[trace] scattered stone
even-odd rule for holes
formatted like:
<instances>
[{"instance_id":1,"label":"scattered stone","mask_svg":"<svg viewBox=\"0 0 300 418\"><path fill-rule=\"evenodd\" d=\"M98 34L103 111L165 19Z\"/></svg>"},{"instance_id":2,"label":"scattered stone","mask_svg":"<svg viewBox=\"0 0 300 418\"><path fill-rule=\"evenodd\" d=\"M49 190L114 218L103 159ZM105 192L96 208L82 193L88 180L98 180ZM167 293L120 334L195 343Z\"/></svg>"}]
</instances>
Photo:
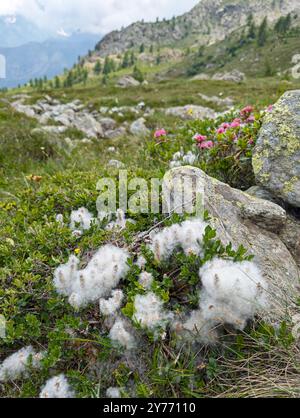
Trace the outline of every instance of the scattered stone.
<instances>
[{"instance_id":1,"label":"scattered stone","mask_svg":"<svg viewBox=\"0 0 300 418\"><path fill-rule=\"evenodd\" d=\"M35 111L29 106L21 104L23 103L18 102L14 102L13 104L12 102L12 106L17 112L25 114L27 117L31 117L32 118L36 116Z\"/></svg>"},{"instance_id":2,"label":"scattered stone","mask_svg":"<svg viewBox=\"0 0 300 418\"><path fill-rule=\"evenodd\" d=\"M105 114L108 113L109 109L109 107L101 107L99 110L99 111L101 114Z\"/></svg>"},{"instance_id":3,"label":"scattered stone","mask_svg":"<svg viewBox=\"0 0 300 418\"><path fill-rule=\"evenodd\" d=\"M198 80L201 81L203 81L201 80L206 81L211 79L210 76L204 73L199 73L201 74L198 74L191 79L196 81Z\"/></svg>"},{"instance_id":4,"label":"scattered stone","mask_svg":"<svg viewBox=\"0 0 300 418\"><path fill-rule=\"evenodd\" d=\"M117 124L115 120L111 118L107 118L108 117L104 118L100 118L99 121L99 122L104 130L104 131L113 130L116 128Z\"/></svg>"},{"instance_id":5,"label":"scattered stone","mask_svg":"<svg viewBox=\"0 0 300 418\"><path fill-rule=\"evenodd\" d=\"M108 166L111 167L119 169L125 168L125 164L121 162L118 160L111 160L108 162Z\"/></svg>"},{"instance_id":6,"label":"scattered stone","mask_svg":"<svg viewBox=\"0 0 300 418\"><path fill-rule=\"evenodd\" d=\"M127 131L125 127L122 126L116 129L112 130L110 130L106 131L104 137L107 139L115 139L120 137L126 135Z\"/></svg>"},{"instance_id":7,"label":"scattered stone","mask_svg":"<svg viewBox=\"0 0 300 418\"><path fill-rule=\"evenodd\" d=\"M76 117L73 122L73 127L85 133L88 137L89 138L93 138L104 137L104 133L101 124L94 118L90 115L86 113L87 114L81 114Z\"/></svg>"},{"instance_id":8,"label":"scattered stone","mask_svg":"<svg viewBox=\"0 0 300 418\"><path fill-rule=\"evenodd\" d=\"M135 79L131 76L129 75L125 75L127 76L124 76L118 80L117 85L119 87L125 88L132 87L136 87L140 85L140 82Z\"/></svg>"},{"instance_id":9,"label":"scattered stone","mask_svg":"<svg viewBox=\"0 0 300 418\"><path fill-rule=\"evenodd\" d=\"M237 83L241 83L247 80L245 74L235 69L235 70L232 71L227 73L219 73L215 74L212 78L212 80L219 81L228 81Z\"/></svg>"},{"instance_id":10,"label":"scattered stone","mask_svg":"<svg viewBox=\"0 0 300 418\"><path fill-rule=\"evenodd\" d=\"M47 133L50 134L59 135L63 133L67 130L67 127L62 126L58 126L52 125L54 126L44 126L40 128L36 128L31 131L31 134L43 134Z\"/></svg>"},{"instance_id":11,"label":"scattered stone","mask_svg":"<svg viewBox=\"0 0 300 418\"><path fill-rule=\"evenodd\" d=\"M234 104L232 99L228 97L224 99L220 98L216 96L207 96L201 93L199 93L199 95L204 101L214 103L220 106L232 107L233 105Z\"/></svg>"},{"instance_id":12,"label":"scattered stone","mask_svg":"<svg viewBox=\"0 0 300 418\"><path fill-rule=\"evenodd\" d=\"M172 116L180 118L184 120L191 120L204 119L208 118L209 119L213 119L216 117L216 113L213 109L201 106L191 105L185 105L187 106L179 107L172 107L165 110L165 114L169 116Z\"/></svg>"},{"instance_id":13,"label":"scattered stone","mask_svg":"<svg viewBox=\"0 0 300 418\"><path fill-rule=\"evenodd\" d=\"M150 134L150 130L146 127L145 123L146 121L144 118L140 118L131 124L130 128L130 132L132 135L139 136L146 136Z\"/></svg>"}]
</instances>

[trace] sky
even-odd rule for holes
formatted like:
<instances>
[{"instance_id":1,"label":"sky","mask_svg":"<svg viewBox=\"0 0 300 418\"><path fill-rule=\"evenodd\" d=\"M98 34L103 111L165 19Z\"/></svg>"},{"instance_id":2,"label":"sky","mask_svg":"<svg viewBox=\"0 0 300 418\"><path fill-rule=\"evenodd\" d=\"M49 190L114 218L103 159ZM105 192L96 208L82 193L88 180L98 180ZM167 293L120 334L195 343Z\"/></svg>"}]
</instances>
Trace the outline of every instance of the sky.
<instances>
[{"instance_id":1,"label":"sky","mask_svg":"<svg viewBox=\"0 0 300 418\"><path fill-rule=\"evenodd\" d=\"M170 18L175 15L179 15L190 10L200 0L0 0L0 16L15 15L21 15L34 22L39 26L54 32L61 31L66 34L80 30L84 32L99 33L103 34L122 27L139 20L144 19L148 21L154 20L158 17L163 18L163 17Z\"/></svg>"}]
</instances>

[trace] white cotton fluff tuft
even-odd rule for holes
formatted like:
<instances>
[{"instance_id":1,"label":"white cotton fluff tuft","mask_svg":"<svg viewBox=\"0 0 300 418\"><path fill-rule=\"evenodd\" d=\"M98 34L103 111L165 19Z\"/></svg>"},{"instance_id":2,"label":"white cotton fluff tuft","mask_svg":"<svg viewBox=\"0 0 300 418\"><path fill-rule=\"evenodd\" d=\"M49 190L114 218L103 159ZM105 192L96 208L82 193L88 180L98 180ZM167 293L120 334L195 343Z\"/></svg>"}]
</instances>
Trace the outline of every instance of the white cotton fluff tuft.
<instances>
[{"instance_id":1,"label":"white cotton fluff tuft","mask_svg":"<svg viewBox=\"0 0 300 418\"><path fill-rule=\"evenodd\" d=\"M181 150L173 155L172 160L171 160L169 165L171 169L185 165L192 165L196 162L198 158L197 155L190 151L186 154L185 155L183 150Z\"/></svg>"},{"instance_id":2,"label":"white cotton fluff tuft","mask_svg":"<svg viewBox=\"0 0 300 418\"><path fill-rule=\"evenodd\" d=\"M209 225L200 219L186 221L181 224L176 224L164 229L161 231L152 235L151 238L152 241L151 248L155 256L156 260L161 261L168 259L172 255L176 248L181 248L185 253L187 255L193 254L198 255L202 255L202 248L203 236L205 233L205 229Z\"/></svg>"},{"instance_id":3,"label":"white cotton fluff tuft","mask_svg":"<svg viewBox=\"0 0 300 418\"><path fill-rule=\"evenodd\" d=\"M77 280L78 273L78 269L80 261L77 257L72 255L69 259L67 263L62 265L57 268L54 274L54 284L56 289L59 294L66 296L70 296L72 293L74 284Z\"/></svg>"},{"instance_id":4,"label":"white cotton fluff tuft","mask_svg":"<svg viewBox=\"0 0 300 418\"><path fill-rule=\"evenodd\" d=\"M148 290L151 289L152 284L154 280L153 275L150 273L146 272L142 272L139 277L139 283L143 288Z\"/></svg>"},{"instance_id":5,"label":"white cotton fluff tuft","mask_svg":"<svg viewBox=\"0 0 300 418\"><path fill-rule=\"evenodd\" d=\"M199 273L203 287L200 298L200 306L204 319L214 324L231 324L237 329L244 330L248 320L253 319L257 313L268 306L267 295L268 286L257 266L252 262L235 262L217 258L207 263L201 268Z\"/></svg>"},{"instance_id":6,"label":"white cotton fluff tuft","mask_svg":"<svg viewBox=\"0 0 300 418\"><path fill-rule=\"evenodd\" d=\"M54 284L58 292L63 295L69 297L69 303L75 308L83 307L102 298L110 296L113 289L118 285L120 281L127 273L129 269L127 262L129 255L127 251L111 245L106 245L99 249L88 264L86 268L82 270L78 270L79 261L77 257L72 256L66 264L58 267L54 274Z\"/></svg>"},{"instance_id":7,"label":"white cotton fluff tuft","mask_svg":"<svg viewBox=\"0 0 300 418\"><path fill-rule=\"evenodd\" d=\"M106 394L107 398L116 399L122 398L121 392L120 388L115 387L111 387L107 389Z\"/></svg>"},{"instance_id":8,"label":"white cotton fluff tuft","mask_svg":"<svg viewBox=\"0 0 300 418\"><path fill-rule=\"evenodd\" d=\"M56 215L56 219L55 217L57 223L61 223L59 224L64 225L64 218L62 214L60 214Z\"/></svg>"},{"instance_id":9,"label":"white cotton fluff tuft","mask_svg":"<svg viewBox=\"0 0 300 418\"><path fill-rule=\"evenodd\" d=\"M126 228L127 221L128 222L133 223L134 221L130 219L127 220L126 217L124 210L118 209L116 213L116 220L109 223L106 228L108 230L120 229L121 230Z\"/></svg>"},{"instance_id":10,"label":"white cotton fluff tuft","mask_svg":"<svg viewBox=\"0 0 300 418\"><path fill-rule=\"evenodd\" d=\"M191 151L190 151L185 155L184 155L182 159L184 164L186 164L193 165L197 159L198 158L196 154L195 154Z\"/></svg>"},{"instance_id":11,"label":"white cotton fluff tuft","mask_svg":"<svg viewBox=\"0 0 300 418\"><path fill-rule=\"evenodd\" d=\"M41 360L44 356L44 353L36 353L32 346L28 346L11 355L1 364L0 369L0 381L4 382L7 381L16 380L22 377L27 376L28 372L28 367L30 366L33 368L39 368Z\"/></svg>"},{"instance_id":12,"label":"white cotton fluff tuft","mask_svg":"<svg viewBox=\"0 0 300 418\"><path fill-rule=\"evenodd\" d=\"M147 261L143 256L139 256L136 262L136 265L142 270L146 267L147 263Z\"/></svg>"},{"instance_id":13,"label":"white cotton fluff tuft","mask_svg":"<svg viewBox=\"0 0 300 418\"><path fill-rule=\"evenodd\" d=\"M158 327L164 329L166 328L168 324L173 318L173 313L169 312L164 309L164 301L152 292L150 292L144 295L137 295L134 300L134 308L135 312L133 318L136 321L143 327L153 331Z\"/></svg>"},{"instance_id":14,"label":"white cotton fluff tuft","mask_svg":"<svg viewBox=\"0 0 300 418\"><path fill-rule=\"evenodd\" d=\"M205 319L202 310L196 310L191 312L190 316L183 322L177 321L172 324L172 328L174 332L176 332L177 337L181 337L185 340L189 340L192 342L198 341L206 345L211 345L215 344L218 340L218 333L216 327L209 321Z\"/></svg>"},{"instance_id":15,"label":"white cotton fluff tuft","mask_svg":"<svg viewBox=\"0 0 300 418\"><path fill-rule=\"evenodd\" d=\"M125 321L121 319L118 319L113 326L110 331L109 336L112 342L117 344L120 345L128 350L134 349L135 345L135 340L133 336L125 329Z\"/></svg>"},{"instance_id":16,"label":"white cotton fluff tuft","mask_svg":"<svg viewBox=\"0 0 300 418\"><path fill-rule=\"evenodd\" d=\"M267 285L258 268L254 263L248 261L237 263L227 260L217 258L205 264L200 270L199 275L202 281L202 289L200 293L200 309L192 312L188 318L184 321L177 321L172 324L172 328L177 335L187 340L196 341L209 345L217 343L219 336L219 327L225 324L229 324L238 330L242 330L246 327L247 321L254 318L255 314L268 306L267 297Z\"/></svg>"},{"instance_id":17,"label":"white cotton fluff tuft","mask_svg":"<svg viewBox=\"0 0 300 418\"><path fill-rule=\"evenodd\" d=\"M104 316L108 316L113 315L119 310L122 304L124 297L124 293L120 290L116 290L112 292L112 296L111 298L107 300L103 299L100 299L99 303L100 311Z\"/></svg>"},{"instance_id":18,"label":"white cotton fluff tuft","mask_svg":"<svg viewBox=\"0 0 300 418\"><path fill-rule=\"evenodd\" d=\"M51 399L58 398L76 398L75 394L71 388L66 378L63 374L60 375L52 378L47 381L45 386L42 389L40 393L40 398L47 398Z\"/></svg>"},{"instance_id":19,"label":"white cotton fluff tuft","mask_svg":"<svg viewBox=\"0 0 300 418\"><path fill-rule=\"evenodd\" d=\"M70 218L70 229L73 231L82 231L89 230L94 223L97 224L98 220L85 208L83 207L75 211L72 211Z\"/></svg>"}]
</instances>

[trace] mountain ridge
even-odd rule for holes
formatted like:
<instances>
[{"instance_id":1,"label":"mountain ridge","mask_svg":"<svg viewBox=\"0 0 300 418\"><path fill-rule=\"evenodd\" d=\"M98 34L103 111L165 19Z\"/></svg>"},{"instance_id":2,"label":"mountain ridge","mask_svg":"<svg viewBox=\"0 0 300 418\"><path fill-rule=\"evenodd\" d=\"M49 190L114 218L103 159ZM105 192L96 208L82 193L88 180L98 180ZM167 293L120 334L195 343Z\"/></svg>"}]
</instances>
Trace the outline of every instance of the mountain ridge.
<instances>
[{"instance_id":1,"label":"mountain ridge","mask_svg":"<svg viewBox=\"0 0 300 418\"><path fill-rule=\"evenodd\" d=\"M150 46L154 44L158 46L170 46L175 43L182 43L208 45L224 39L229 34L245 24L249 15L253 15L254 21L259 22L267 15L269 22L273 22L281 16L300 9L298 0L289 0L284 2L281 0L217 0L213 2L210 0L202 0L190 11L173 19L148 23L143 21L134 23L124 29L113 31L106 35L96 46L96 53L100 56L106 56L121 53L127 50L140 45Z\"/></svg>"}]
</instances>

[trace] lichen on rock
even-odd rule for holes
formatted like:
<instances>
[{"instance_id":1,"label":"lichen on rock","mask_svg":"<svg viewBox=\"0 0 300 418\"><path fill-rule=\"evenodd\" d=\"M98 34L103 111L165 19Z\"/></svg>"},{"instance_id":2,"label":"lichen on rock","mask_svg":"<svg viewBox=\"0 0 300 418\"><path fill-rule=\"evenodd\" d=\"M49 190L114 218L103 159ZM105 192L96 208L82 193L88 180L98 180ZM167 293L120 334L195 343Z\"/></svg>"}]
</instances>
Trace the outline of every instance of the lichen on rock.
<instances>
[{"instance_id":1,"label":"lichen on rock","mask_svg":"<svg viewBox=\"0 0 300 418\"><path fill-rule=\"evenodd\" d=\"M296 207L300 207L300 90L286 92L275 105L272 111L265 116L256 147L255 146L252 162L254 171L258 184L268 189L276 196L281 198L289 204Z\"/></svg>"}]
</instances>

